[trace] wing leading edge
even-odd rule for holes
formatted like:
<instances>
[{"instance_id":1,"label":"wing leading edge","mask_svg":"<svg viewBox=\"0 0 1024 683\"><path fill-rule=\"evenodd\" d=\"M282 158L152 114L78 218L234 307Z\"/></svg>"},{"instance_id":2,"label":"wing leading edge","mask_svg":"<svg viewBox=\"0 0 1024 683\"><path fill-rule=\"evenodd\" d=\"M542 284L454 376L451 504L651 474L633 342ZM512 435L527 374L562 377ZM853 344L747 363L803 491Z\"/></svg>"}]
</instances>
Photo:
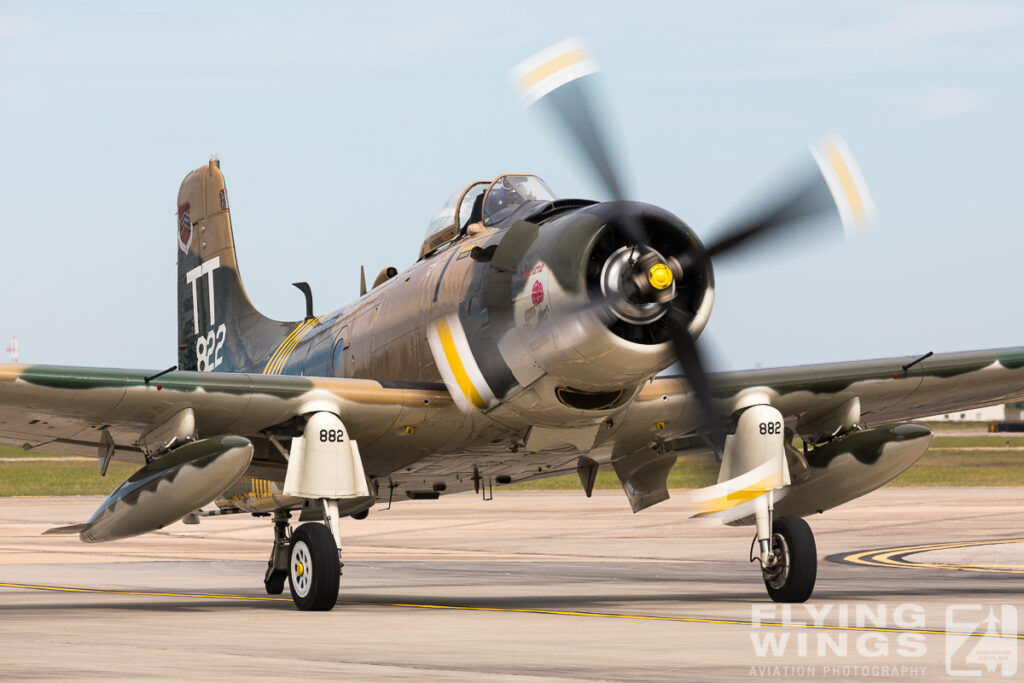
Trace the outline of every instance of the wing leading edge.
<instances>
[{"instance_id":1,"label":"wing leading edge","mask_svg":"<svg viewBox=\"0 0 1024 683\"><path fill-rule=\"evenodd\" d=\"M117 459L141 461L143 454L138 444L140 435L188 407L194 410L197 432L207 435L222 434L258 435L312 409L331 409L343 415L353 436L368 444L405 434L405 427L435 422L426 418L452 410L452 402L446 391L427 387L351 379L221 373L173 372L147 383L152 371L73 367L0 364L0 444L72 455L95 456L107 433L115 445Z\"/></svg>"},{"instance_id":2,"label":"wing leading edge","mask_svg":"<svg viewBox=\"0 0 1024 683\"><path fill-rule=\"evenodd\" d=\"M746 392L757 390L768 394L772 403L788 418L815 414L854 398L860 399L860 416L867 425L918 419L934 415L1024 399L1024 347L1009 348L933 355L916 363L919 358L913 356L746 371L719 373L713 376L715 398L725 407ZM639 396L641 401L686 393L689 389L684 377L663 376L654 380Z\"/></svg>"}]
</instances>

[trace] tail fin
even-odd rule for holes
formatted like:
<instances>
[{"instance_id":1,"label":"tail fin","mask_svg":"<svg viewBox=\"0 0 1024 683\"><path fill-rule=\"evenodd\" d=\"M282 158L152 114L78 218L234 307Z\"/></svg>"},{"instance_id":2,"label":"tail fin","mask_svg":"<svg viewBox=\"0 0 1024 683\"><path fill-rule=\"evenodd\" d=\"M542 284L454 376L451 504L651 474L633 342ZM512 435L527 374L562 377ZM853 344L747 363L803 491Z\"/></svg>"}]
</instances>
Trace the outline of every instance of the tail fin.
<instances>
[{"instance_id":1,"label":"tail fin","mask_svg":"<svg viewBox=\"0 0 1024 683\"><path fill-rule=\"evenodd\" d=\"M183 181L178 194L177 229L178 271L178 366L184 370L235 372L261 372L273 351L297 324L270 320L259 313L250 301L243 287L237 264L226 188L218 159L212 158L210 162L188 174Z\"/></svg>"}]
</instances>

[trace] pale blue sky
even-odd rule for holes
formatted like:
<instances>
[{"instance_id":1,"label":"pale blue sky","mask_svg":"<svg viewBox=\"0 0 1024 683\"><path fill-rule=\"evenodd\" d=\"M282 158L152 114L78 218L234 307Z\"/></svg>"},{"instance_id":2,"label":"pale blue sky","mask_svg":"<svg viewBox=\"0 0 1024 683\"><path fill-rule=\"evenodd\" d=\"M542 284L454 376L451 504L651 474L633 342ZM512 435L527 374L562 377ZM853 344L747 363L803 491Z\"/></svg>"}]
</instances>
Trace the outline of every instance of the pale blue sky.
<instances>
[{"instance_id":1,"label":"pale blue sky","mask_svg":"<svg viewBox=\"0 0 1024 683\"><path fill-rule=\"evenodd\" d=\"M763 250L717 268L717 303L705 336L721 368L783 365L1024 344L1024 316L1020 315L1024 168L1024 5L1017 3L782 2L380 3L348 10L345 3L72 3L0 1L0 195L4 208L4 268L0 299L0 342L17 331L25 362L164 368L175 361L175 196L182 177L217 152L227 179L243 277L253 301L271 317L296 320L303 312L302 296L288 283L309 280L318 313L344 305L357 294L359 264L372 275L389 263L404 269L414 261L428 218L451 193L470 181L508 171L536 171L559 195L601 198L600 187L540 111L522 110L508 79L508 69L543 46L572 35L585 37L603 68L599 84L634 198L669 208L705 237L823 133L840 132L851 146L874 193L880 222L853 243Z\"/></svg>"}]
</instances>

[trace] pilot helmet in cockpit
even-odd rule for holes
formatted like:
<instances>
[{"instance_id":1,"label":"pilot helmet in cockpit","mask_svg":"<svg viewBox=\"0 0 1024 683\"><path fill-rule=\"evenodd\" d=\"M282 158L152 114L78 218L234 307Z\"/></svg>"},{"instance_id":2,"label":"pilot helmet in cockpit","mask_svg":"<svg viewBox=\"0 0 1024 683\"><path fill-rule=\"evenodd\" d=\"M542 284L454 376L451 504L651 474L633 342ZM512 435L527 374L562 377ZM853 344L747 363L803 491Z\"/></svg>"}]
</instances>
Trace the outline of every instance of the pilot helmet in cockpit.
<instances>
[{"instance_id":1,"label":"pilot helmet in cockpit","mask_svg":"<svg viewBox=\"0 0 1024 683\"><path fill-rule=\"evenodd\" d=\"M511 207L517 207L527 200L520 192L512 176L505 176L500 179L500 183L491 188L491 192L495 194L494 201L494 207L497 212Z\"/></svg>"}]
</instances>

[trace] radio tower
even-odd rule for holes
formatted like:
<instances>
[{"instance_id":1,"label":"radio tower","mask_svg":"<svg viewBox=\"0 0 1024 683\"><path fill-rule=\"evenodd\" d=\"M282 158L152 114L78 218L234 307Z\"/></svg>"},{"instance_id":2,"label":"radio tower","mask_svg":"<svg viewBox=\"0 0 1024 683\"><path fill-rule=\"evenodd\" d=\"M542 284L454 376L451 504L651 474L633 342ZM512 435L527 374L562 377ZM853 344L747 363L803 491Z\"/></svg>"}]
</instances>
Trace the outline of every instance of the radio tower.
<instances>
[{"instance_id":1,"label":"radio tower","mask_svg":"<svg viewBox=\"0 0 1024 683\"><path fill-rule=\"evenodd\" d=\"M6 347L6 351L10 353L10 359L11 363L19 363L19 346L18 341L16 335L12 334L10 345Z\"/></svg>"}]
</instances>

